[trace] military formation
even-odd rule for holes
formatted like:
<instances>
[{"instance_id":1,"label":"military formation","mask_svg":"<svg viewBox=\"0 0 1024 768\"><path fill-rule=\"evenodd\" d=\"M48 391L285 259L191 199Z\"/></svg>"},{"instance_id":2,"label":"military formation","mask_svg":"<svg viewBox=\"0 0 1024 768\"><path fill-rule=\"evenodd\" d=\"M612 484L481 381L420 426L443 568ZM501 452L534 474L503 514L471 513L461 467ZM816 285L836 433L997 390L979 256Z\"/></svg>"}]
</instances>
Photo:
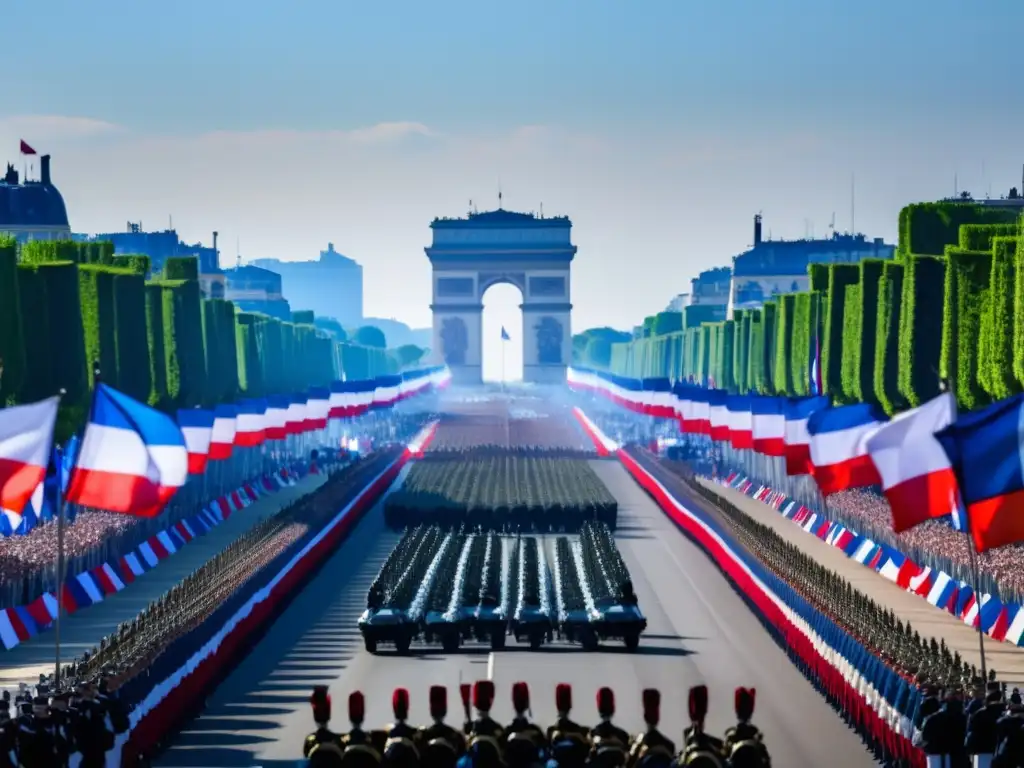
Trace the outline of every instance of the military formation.
<instances>
[{"instance_id":1,"label":"military formation","mask_svg":"<svg viewBox=\"0 0 1024 768\"><path fill-rule=\"evenodd\" d=\"M302 750L310 768L376 768L385 764L397 768L522 768L542 765L551 768L678 768L770 768L771 760L759 729L752 722L755 699L754 689L737 688L735 700L737 723L720 738L705 732L704 724L708 706L708 691L704 685L691 688L689 702L691 725L683 731L681 749L660 730L660 692L649 688L642 693L645 731L633 736L614 724L615 698L612 689L602 687L597 694L598 723L590 728L570 719L573 706L571 685L557 684L555 692L557 720L545 729L530 721L530 698L527 684L520 682L512 686L513 719L506 726L491 717L496 688L490 680L459 686L465 720L461 730L448 724L447 688L432 685L429 695L431 724L417 728L408 724L409 696L407 689L396 689L392 698L394 723L380 730L364 730L365 700L361 691L349 695L348 712L351 728L346 734L330 730L331 702L326 686L315 688L311 700L316 729L306 737Z\"/></svg>"},{"instance_id":2,"label":"military formation","mask_svg":"<svg viewBox=\"0 0 1024 768\"><path fill-rule=\"evenodd\" d=\"M74 755L80 768L104 768L107 752L114 746L117 735L127 732L129 725L128 714L118 695L116 678L104 675L97 682L83 680L73 684L69 690L55 691L47 677L42 677L34 692L23 683L13 698L7 689L0 694L0 768L66 768Z\"/></svg>"}]
</instances>

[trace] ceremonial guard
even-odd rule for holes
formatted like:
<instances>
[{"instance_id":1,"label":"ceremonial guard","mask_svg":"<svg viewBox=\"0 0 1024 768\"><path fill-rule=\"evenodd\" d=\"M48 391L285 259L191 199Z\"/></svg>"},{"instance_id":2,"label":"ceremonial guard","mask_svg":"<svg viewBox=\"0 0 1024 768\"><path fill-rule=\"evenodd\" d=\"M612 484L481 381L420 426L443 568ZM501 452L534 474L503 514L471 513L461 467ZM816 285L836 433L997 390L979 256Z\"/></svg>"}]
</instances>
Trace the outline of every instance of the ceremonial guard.
<instances>
[{"instance_id":1,"label":"ceremonial guard","mask_svg":"<svg viewBox=\"0 0 1024 768\"><path fill-rule=\"evenodd\" d=\"M708 689L704 684L692 687L689 693L688 707L691 724L684 732L684 748L676 760L677 765L692 768L725 768L722 741L704 732L704 724L708 707Z\"/></svg>"},{"instance_id":2,"label":"ceremonial guard","mask_svg":"<svg viewBox=\"0 0 1024 768\"><path fill-rule=\"evenodd\" d=\"M458 758L465 750L465 741L463 735L457 730L444 722L447 712L447 689L443 686L435 685L430 687L429 700L432 725L419 729L416 739L424 764L436 768L453 768Z\"/></svg>"},{"instance_id":3,"label":"ceremonial guard","mask_svg":"<svg viewBox=\"0 0 1024 768\"><path fill-rule=\"evenodd\" d=\"M409 709L409 693L407 689L398 688L393 692L392 703L395 722L386 729L386 740L384 748L384 761L392 765L416 767L419 762L419 752L414 740L417 730L407 724Z\"/></svg>"},{"instance_id":4,"label":"ceremonial guard","mask_svg":"<svg viewBox=\"0 0 1024 768\"><path fill-rule=\"evenodd\" d=\"M17 722L11 718L9 698L5 696L0 702L0 768L17 768Z\"/></svg>"},{"instance_id":5,"label":"ceremonial guard","mask_svg":"<svg viewBox=\"0 0 1024 768\"><path fill-rule=\"evenodd\" d=\"M980 708L975 707L968 719L965 747L968 754L973 755L974 768L990 768L998 746L997 724L1006 709L1000 684L996 682L990 682L987 687L984 706Z\"/></svg>"},{"instance_id":6,"label":"ceremonial guard","mask_svg":"<svg viewBox=\"0 0 1024 768\"><path fill-rule=\"evenodd\" d=\"M524 682L515 682L512 688L512 700L515 716L513 720L506 730L505 757L510 766L529 766L544 760L546 741L545 733L528 719L530 705L528 685Z\"/></svg>"},{"instance_id":7,"label":"ceremonial guard","mask_svg":"<svg viewBox=\"0 0 1024 768\"><path fill-rule=\"evenodd\" d=\"M615 712L614 692L609 687L603 687L598 690L596 698L597 707L600 720L599 724L590 730L592 746L591 759L595 764L606 767L626 765L627 757L627 751L630 740L629 734L612 723Z\"/></svg>"},{"instance_id":8,"label":"ceremonial guard","mask_svg":"<svg viewBox=\"0 0 1024 768\"><path fill-rule=\"evenodd\" d=\"M349 695L348 704L349 719L352 727L348 733L342 736L342 742L344 746L344 764L352 768L362 768L366 766L376 766L380 764L386 737L382 731L369 731L363 730L362 726L365 720L365 698L361 691L355 691Z\"/></svg>"},{"instance_id":9,"label":"ceremonial guard","mask_svg":"<svg viewBox=\"0 0 1024 768\"><path fill-rule=\"evenodd\" d=\"M314 721L317 727L315 731L306 736L303 746L303 756L310 759L311 765L325 766L341 765L344 746L342 736L329 729L328 725L331 718L331 699L329 695L327 686L315 686L310 700L313 711Z\"/></svg>"},{"instance_id":10,"label":"ceremonial guard","mask_svg":"<svg viewBox=\"0 0 1024 768\"><path fill-rule=\"evenodd\" d=\"M553 759L563 768L575 768L584 764L589 753L589 729L571 720L569 716L572 708L572 687L566 683L560 683L556 686L555 695L556 709L558 716L555 724L548 728L546 734Z\"/></svg>"},{"instance_id":11,"label":"ceremonial guard","mask_svg":"<svg viewBox=\"0 0 1024 768\"><path fill-rule=\"evenodd\" d=\"M466 734L467 738L467 752L472 758L473 765L487 767L501 763L503 756L504 729L489 714L493 705L495 689L492 680L481 680L472 685L472 705L477 711L477 717L470 720L469 695L469 685L464 685L460 689L467 718Z\"/></svg>"},{"instance_id":12,"label":"ceremonial guard","mask_svg":"<svg viewBox=\"0 0 1024 768\"><path fill-rule=\"evenodd\" d=\"M755 706L755 689L738 687L735 692L734 706L738 722L735 726L727 730L725 736L724 752L728 758L732 768L770 768L770 757L763 743L763 737L759 729L750 722Z\"/></svg>"},{"instance_id":13,"label":"ceremonial guard","mask_svg":"<svg viewBox=\"0 0 1024 768\"><path fill-rule=\"evenodd\" d=\"M23 716L19 718L18 753L20 764L28 768L36 766L52 766L59 768L66 766L69 758L66 743L58 737L51 721L47 696L37 696L30 704L24 705Z\"/></svg>"},{"instance_id":14,"label":"ceremonial guard","mask_svg":"<svg viewBox=\"0 0 1024 768\"><path fill-rule=\"evenodd\" d=\"M661 733L658 729L660 718L660 691L656 689L645 689L642 694L643 714L647 728L646 732L637 736L632 745L629 754L629 768L655 768L655 766L666 766L671 762L676 750L675 744Z\"/></svg>"}]
</instances>

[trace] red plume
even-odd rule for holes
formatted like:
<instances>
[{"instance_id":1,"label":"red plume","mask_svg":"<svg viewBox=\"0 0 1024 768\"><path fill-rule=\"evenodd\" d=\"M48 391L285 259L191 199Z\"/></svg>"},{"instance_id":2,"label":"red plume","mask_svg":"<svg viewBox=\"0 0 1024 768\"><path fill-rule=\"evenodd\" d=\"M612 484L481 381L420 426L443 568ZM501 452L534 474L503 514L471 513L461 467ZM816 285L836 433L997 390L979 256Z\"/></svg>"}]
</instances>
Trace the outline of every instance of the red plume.
<instances>
[{"instance_id":1,"label":"red plume","mask_svg":"<svg viewBox=\"0 0 1024 768\"><path fill-rule=\"evenodd\" d=\"M447 712L447 690L445 686L437 685L433 685L430 689L429 694L430 710L431 716L435 719L440 719L446 716Z\"/></svg>"},{"instance_id":2,"label":"red plume","mask_svg":"<svg viewBox=\"0 0 1024 768\"><path fill-rule=\"evenodd\" d=\"M364 721L365 713L365 698L361 691L354 691L349 696L348 702L349 720L355 725L359 725Z\"/></svg>"},{"instance_id":3,"label":"red plume","mask_svg":"<svg viewBox=\"0 0 1024 768\"><path fill-rule=\"evenodd\" d=\"M564 683L559 683L556 687L555 695L557 712L561 714L568 714L572 708L572 688L570 684Z\"/></svg>"},{"instance_id":4,"label":"red plume","mask_svg":"<svg viewBox=\"0 0 1024 768\"><path fill-rule=\"evenodd\" d=\"M515 713L520 714L529 710L529 691L527 683L523 682L515 682L512 688L512 700Z\"/></svg>"},{"instance_id":5,"label":"red plume","mask_svg":"<svg viewBox=\"0 0 1024 768\"><path fill-rule=\"evenodd\" d=\"M395 719L402 721L407 719L409 710L409 693L407 689L401 688L396 688L393 693L392 704Z\"/></svg>"},{"instance_id":6,"label":"red plume","mask_svg":"<svg viewBox=\"0 0 1024 768\"><path fill-rule=\"evenodd\" d=\"M473 703L475 708L480 711L487 712L491 709L494 698L495 687L493 682L489 680L479 680L473 686Z\"/></svg>"},{"instance_id":7,"label":"red plume","mask_svg":"<svg viewBox=\"0 0 1024 768\"><path fill-rule=\"evenodd\" d=\"M660 690L651 688L643 690L642 695L642 699L645 722L651 726L656 726L660 719Z\"/></svg>"},{"instance_id":8,"label":"red plume","mask_svg":"<svg viewBox=\"0 0 1024 768\"><path fill-rule=\"evenodd\" d=\"M755 688L749 688L737 687L735 691L735 697L734 702L736 715L739 720L745 722L750 720L754 711L756 692Z\"/></svg>"},{"instance_id":9,"label":"red plume","mask_svg":"<svg viewBox=\"0 0 1024 768\"><path fill-rule=\"evenodd\" d=\"M609 687L601 687L597 693L597 707L599 715L604 718L609 718L613 716L615 712L614 692Z\"/></svg>"},{"instance_id":10,"label":"red plume","mask_svg":"<svg viewBox=\"0 0 1024 768\"><path fill-rule=\"evenodd\" d=\"M327 692L327 686L315 686L310 701L313 710L314 720L319 723L330 721L331 715L331 700L330 696Z\"/></svg>"},{"instance_id":11,"label":"red plume","mask_svg":"<svg viewBox=\"0 0 1024 768\"><path fill-rule=\"evenodd\" d=\"M697 723L702 723L706 716L708 708L708 690L706 685L698 685L691 688L689 694L689 712L691 721Z\"/></svg>"}]
</instances>

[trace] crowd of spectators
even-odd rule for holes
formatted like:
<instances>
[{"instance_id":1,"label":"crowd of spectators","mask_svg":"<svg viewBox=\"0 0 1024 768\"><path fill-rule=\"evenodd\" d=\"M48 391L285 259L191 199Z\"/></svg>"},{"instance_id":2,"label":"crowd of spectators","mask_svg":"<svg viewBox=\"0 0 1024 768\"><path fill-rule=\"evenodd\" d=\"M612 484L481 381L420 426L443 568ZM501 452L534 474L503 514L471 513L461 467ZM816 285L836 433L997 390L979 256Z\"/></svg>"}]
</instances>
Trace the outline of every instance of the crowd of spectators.
<instances>
[{"instance_id":1,"label":"crowd of spectators","mask_svg":"<svg viewBox=\"0 0 1024 768\"><path fill-rule=\"evenodd\" d=\"M122 556L153 536L196 512L214 497L202 499L202 478L197 476L159 517L147 519L88 509L70 509L64 533L65 574L73 576ZM40 522L27 534L0 538L0 609L28 604L45 592L55 590L57 584L58 528L56 519ZM354 422L347 431L347 439L355 439L360 450L407 442L421 429L430 414L410 409L399 412L372 413ZM261 470L242 471L245 466L258 467L266 462L248 463L240 459L223 463L232 466L218 469L220 480L229 475L236 478L224 486L232 491L245 482L255 482ZM308 451L314 447L334 455L337 450L307 441L301 447L302 455L295 453L295 464L308 463Z\"/></svg>"}]
</instances>

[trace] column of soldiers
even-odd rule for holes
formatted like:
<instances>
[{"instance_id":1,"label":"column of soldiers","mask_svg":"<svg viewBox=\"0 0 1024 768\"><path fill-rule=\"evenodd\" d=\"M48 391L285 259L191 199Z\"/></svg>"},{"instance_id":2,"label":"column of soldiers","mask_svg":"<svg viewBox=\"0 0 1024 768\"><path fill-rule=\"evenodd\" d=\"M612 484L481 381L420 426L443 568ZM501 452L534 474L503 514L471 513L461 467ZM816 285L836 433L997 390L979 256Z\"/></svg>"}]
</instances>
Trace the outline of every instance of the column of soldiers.
<instances>
[{"instance_id":1,"label":"column of soldiers","mask_svg":"<svg viewBox=\"0 0 1024 768\"><path fill-rule=\"evenodd\" d=\"M1005 684L998 683L992 670L987 681L956 652L951 652L944 640L924 639L906 622L853 588L850 584L704 486L694 482L686 485L712 502L725 519L740 543L770 569L921 693L913 718L913 744L921 749L936 768L957 768L970 765L999 768L1024 768L1024 706L1016 688L1008 696ZM866 740L884 765L901 765L890 744L884 743L846 712L837 699L833 703Z\"/></svg>"},{"instance_id":2,"label":"column of soldiers","mask_svg":"<svg viewBox=\"0 0 1024 768\"><path fill-rule=\"evenodd\" d=\"M516 683L511 691L515 717L505 726L490 716L496 690L490 680L459 686L466 720L461 730L447 724L447 689L443 686L431 686L429 700L432 724L419 728L408 725L409 695L406 689L396 689L392 701L395 723L378 730L364 730L365 699L358 690L349 696L348 713L352 728L345 734L330 730L331 702L325 685L315 688L311 701L317 729L306 737L302 751L311 768L378 768L385 765L403 768L588 768L770 768L770 757L759 730L752 722L755 698L753 689L738 688L735 701L738 723L719 738L705 732L704 723L708 705L708 691L704 685L691 689L689 703L691 724L682 734L682 750L659 730L660 694L655 688L643 691L644 732L632 736L614 724L615 698L610 688L601 688L597 695L598 723L590 728L571 720L572 690L568 684L558 684L555 693L557 720L545 730L530 720L530 694L525 683Z\"/></svg>"},{"instance_id":3,"label":"column of soldiers","mask_svg":"<svg viewBox=\"0 0 1024 768\"><path fill-rule=\"evenodd\" d=\"M80 680L69 690L53 691L45 676L41 677L34 696L27 685L22 685L12 701L9 691L5 690L0 695L0 768L67 768L73 755L78 754L80 768L103 768L106 763L106 754L114 746L117 735L127 732L129 725L127 711L118 698L115 679L104 675L98 682Z\"/></svg>"}]
</instances>

